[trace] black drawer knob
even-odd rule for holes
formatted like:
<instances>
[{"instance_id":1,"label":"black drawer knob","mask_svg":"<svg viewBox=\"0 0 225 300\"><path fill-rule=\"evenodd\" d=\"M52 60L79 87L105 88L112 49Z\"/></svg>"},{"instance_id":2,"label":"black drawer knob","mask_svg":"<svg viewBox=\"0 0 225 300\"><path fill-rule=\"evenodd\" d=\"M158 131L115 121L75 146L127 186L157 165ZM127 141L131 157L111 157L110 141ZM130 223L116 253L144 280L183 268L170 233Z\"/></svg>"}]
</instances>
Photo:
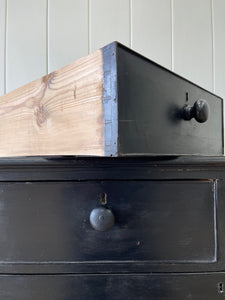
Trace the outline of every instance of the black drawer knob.
<instances>
[{"instance_id":1,"label":"black drawer knob","mask_svg":"<svg viewBox=\"0 0 225 300\"><path fill-rule=\"evenodd\" d=\"M209 111L210 111L208 103L204 100L200 99L196 101L193 106L188 105L184 106L183 111L183 116L184 120L190 120L193 118L195 118L197 122L202 123L207 121L209 116Z\"/></svg>"},{"instance_id":2,"label":"black drawer knob","mask_svg":"<svg viewBox=\"0 0 225 300\"><path fill-rule=\"evenodd\" d=\"M90 222L92 226L95 230L102 231L106 231L110 229L114 224L115 220L114 216L111 210L107 208L103 207L101 207L93 209L90 215Z\"/></svg>"}]
</instances>

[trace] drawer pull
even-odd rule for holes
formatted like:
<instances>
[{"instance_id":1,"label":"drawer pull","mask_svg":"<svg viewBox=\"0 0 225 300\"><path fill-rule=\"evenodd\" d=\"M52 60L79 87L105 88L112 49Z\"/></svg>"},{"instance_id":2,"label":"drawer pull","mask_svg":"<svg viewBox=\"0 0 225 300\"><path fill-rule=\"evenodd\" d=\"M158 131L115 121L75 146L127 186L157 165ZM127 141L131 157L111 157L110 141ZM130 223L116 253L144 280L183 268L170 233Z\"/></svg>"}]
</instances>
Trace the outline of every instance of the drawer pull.
<instances>
[{"instance_id":1,"label":"drawer pull","mask_svg":"<svg viewBox=\"0 0 225 300\"><path fill-rule=\"evenodd\" d=\"M200 99L196 101L193 106L187 105L184 106L183 111L183 116L184 120L190 120L193 118L195 118L197 122L202 123L207 121L209 116L209 106L207 102L204 100Z\"/></svg>"},{"instance_id":2,"label":"drawer pull","mask_svg":"<svg viewBox=\"0 0 225 300\"><path fill-rule=\"evenodd\" d=\"M95 230L102 231L106 231L110 229L114 224L115 220L114 216L111 210L104 207L101 207L93 209L90 215L90 222L92 226Z\"/></svg>"}]
</instances>

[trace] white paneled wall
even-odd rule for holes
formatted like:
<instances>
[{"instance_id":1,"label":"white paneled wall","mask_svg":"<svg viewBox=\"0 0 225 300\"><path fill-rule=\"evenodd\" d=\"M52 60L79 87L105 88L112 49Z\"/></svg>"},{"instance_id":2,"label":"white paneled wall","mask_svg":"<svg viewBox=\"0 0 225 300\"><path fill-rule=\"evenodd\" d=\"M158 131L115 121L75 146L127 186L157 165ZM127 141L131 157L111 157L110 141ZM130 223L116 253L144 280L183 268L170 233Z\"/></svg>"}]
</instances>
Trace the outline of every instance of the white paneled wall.
<instances>
[{"instance_id":1,"label":"white paneled wall","mask_svg":"<svg viewBox=\"0 0 225 300\"><path fill-rule=\"evenodd\" d=\"M5 29L6 19L5 21L6 15L6 0L0 0L0 95L4 94L5 90Z\"/></svg>"},{"instance_id":2,"label":"white paneled wall","mask_svg":"<svg viewBox=\"0 0 225 300\"><path fill-rule=\"evenodd\" d=\"M214 76L215 90L218 95L222 95L225 100L225 0L215 0L213 3L213 21L214 19L213 25L214 23L213 29L214 41L213 45L214 53Z\"/></svg>"},{"instance_id":3,"label":"white paneled wall","mask_svg":"<svg viewBox=\"0 0 225 300\"><path fill-rule=\"evenodd\" d=\"M133 0L131 3L132 7L131 8L132 13L131 16L132 25L131 26L131 40L132 48L136 51L141 53L146 56L170 69L172 68L172 39L171 32L172 28L171 17L171 2L167 0Z\"/></svg>"},{"instance_id":4,"label":"white paneled wall","mask_svg":"<svg viewBox=\"0 0 225 300\"><path fill-rule=\"evenodd\" d=\"M213 44L212 27L212 21L211 0L173 0L173 42L174 64L174 71L209 89L212 90L213 86L212 78L213 74L213 69L212 67L213 61L212 42Z\"/></svg>"},{"instance_id":5,"label":"white paneled wall","mask_svg":"<svg viewBox=\"0 0 225 300\"><path fill-rule=\"evenodd\" d=\"M46 73L46 45L47 41L46 37L47 19L47 6L46 0L6 0L7 5L6 30L6 58L5 56L6 64L6 91L9 91L30 81Z\"/></svg>"},{"instance_id":6,"label":"white paneled wall","mask_svg":"<svg viewBox=\"0 0 225 300\"><path fill-rule=\"evenodd\" d=\"M49 0L48 7L48 53L45 55L48 55L48 71L50 72L74 61L76 58L84 56L88 54L88 27L89 29L88 20L88 0Z\"/></svg>"},{"instance_id":7,"label":"white paneled wall","mask_svg":"<svg viewBox=\"0 0 225 300\"><path fill-rule=\"evenodd\" d=\"M90 47L89 51L94 51L107 44L113 41L117 40L126 45L130 47L130 4L129 0L89 0L89 12L90 20L89 18Z\"/></svg>"},{"instance_id":8,"label":"white paneled wall","mask_svg":"<svg viewBox=\"0 0 225 300\"><path fill-rule=\"evenodd\" d=\"M77 59L99 48L112 41L117 40L177 73L218 94L225 98L225 0L62 0L0 0L0 94L3 94Z\"/></svg>"}]
</instances>

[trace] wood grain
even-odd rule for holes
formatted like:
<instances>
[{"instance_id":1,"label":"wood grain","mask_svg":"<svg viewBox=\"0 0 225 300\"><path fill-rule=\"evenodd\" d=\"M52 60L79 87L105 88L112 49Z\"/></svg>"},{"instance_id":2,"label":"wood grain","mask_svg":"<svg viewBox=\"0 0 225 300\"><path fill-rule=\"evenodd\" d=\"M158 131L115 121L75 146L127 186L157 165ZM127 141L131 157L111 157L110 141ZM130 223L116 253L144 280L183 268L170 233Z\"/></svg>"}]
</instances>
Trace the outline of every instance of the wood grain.
<instances>
[{"instance_id":1,"label":"wood grain","mask_svg":"<svg viewBox=\"0 0 225 300\"><path fill-rule=\"evenodd\" d=\"M1 142L0 149L0 156L4 157L15 156L50 155L104 155L104 138L103 115L102 96L103 74L102 67L103 66L101 49L85 57L80 59L66 66L1 97L0 98L0 138Z\"/></svg>"}]
</instances>

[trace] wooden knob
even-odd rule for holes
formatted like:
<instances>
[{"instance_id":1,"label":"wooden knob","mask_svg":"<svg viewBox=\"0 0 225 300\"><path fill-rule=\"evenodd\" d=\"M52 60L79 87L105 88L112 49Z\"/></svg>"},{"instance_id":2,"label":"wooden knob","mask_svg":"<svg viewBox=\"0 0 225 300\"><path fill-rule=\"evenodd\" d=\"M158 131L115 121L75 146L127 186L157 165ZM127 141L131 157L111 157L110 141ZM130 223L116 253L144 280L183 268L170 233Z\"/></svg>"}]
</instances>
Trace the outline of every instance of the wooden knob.
<instances>
[{"instance_id":1,"label":"wooden knob","mask_svg":"<svg viewBox=\"0 0 225 300\"><path fill-rule=\"evenodd\" d=\"M115 220L114 216L111 210L107 208L103 207L101 207L93 209L90 215L90 222L92 226L95 230L102 231L106 231L110 229L114 224Z\"/></svg>"},{"instance_id":2,"label":"wooden knob","mask_svg":"<svg viewBox=\"0 0 225 300\"><path fill-rule=\"evenodd\" d=\"M183 111L183 119L186 120L190 120L193 118L195 118L197 122L202 123L207 121L208 119L210 110L209 107L208 103L204 100L202 99L200 99L196 101L193 106L187 105L184 106Z\"/></svg>"}]
</instances>

